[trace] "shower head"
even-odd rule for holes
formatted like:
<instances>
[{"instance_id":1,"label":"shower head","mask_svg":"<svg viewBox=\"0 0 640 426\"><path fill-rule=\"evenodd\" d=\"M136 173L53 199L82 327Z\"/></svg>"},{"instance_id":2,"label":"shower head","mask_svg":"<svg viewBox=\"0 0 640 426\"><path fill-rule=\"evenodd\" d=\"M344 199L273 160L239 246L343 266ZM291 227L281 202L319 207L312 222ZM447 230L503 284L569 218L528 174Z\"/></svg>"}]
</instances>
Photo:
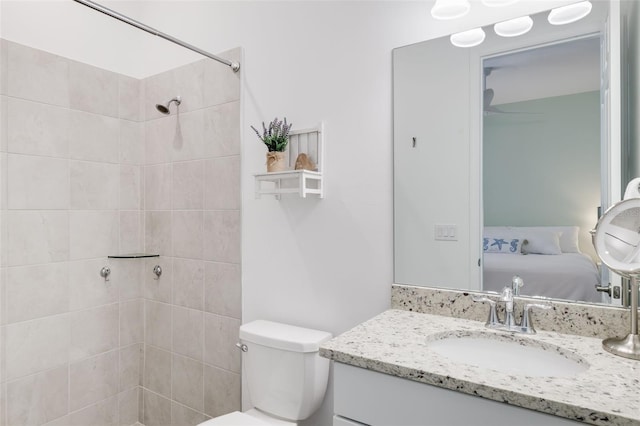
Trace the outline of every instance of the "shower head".
<instances>
[{"instance_id":1,"label":"shower head","mask_svg":"<svg viewBox=\"0 0 640 426\"><path fill-rule=\"evenodd\" d=\"M165 104L156 104L156 109L163 114L168 115L170 114L170 109L169 109L171 102L175 102L178 107L181 103L181 98L180 96L176 96Z\"/></svg>"}]
</instances>

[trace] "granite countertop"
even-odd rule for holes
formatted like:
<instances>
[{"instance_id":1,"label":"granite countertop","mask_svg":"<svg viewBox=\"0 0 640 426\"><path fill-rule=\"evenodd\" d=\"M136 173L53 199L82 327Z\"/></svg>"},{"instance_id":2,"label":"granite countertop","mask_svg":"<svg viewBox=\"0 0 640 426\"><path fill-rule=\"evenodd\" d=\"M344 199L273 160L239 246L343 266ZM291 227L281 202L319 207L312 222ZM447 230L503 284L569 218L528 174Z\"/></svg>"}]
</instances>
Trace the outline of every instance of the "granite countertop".
<instances>
[{"instance_id":1,"label":"granite countertop","mask_svg":"<svg viewBox=\"0 0 640 426\"><path fill-rule=\"evenodd\" d=\"M612 355L602 349L601 339L542 331L534 335L514 334L486 329L483 322L391 309L323 344L320 349L320 355L335 361L498 401L596 425L640 425L640 362ZM555 345L582 358L590 365L586 372L570 377L533 377L521 376L453 362L439 355L428 347L428 342L445 333L464 335L478 332L499 339L533 339L538 346Z\"/></svg>"}]
</instances>

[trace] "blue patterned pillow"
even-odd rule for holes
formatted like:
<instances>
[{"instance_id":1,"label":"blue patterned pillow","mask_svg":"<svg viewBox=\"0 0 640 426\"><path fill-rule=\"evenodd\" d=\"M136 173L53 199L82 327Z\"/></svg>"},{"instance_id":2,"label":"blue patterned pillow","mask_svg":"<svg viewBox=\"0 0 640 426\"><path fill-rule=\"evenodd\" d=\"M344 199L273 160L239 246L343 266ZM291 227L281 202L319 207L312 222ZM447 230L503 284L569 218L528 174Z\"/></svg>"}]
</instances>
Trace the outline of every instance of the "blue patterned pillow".
<instances>
[{"instance_id":1,"label":"blue patterned pillow","mask_svg":"<svg viewBox=\"0 0 640 426\"><path fill-rule=\"evenodd\" d=\"M507 238L493 237L483 237L483 251L486 253L493 253L516 254L521 254L521 251L523 239L521 238L515 238L511 237Z\"/></svg>"}]
</instances>

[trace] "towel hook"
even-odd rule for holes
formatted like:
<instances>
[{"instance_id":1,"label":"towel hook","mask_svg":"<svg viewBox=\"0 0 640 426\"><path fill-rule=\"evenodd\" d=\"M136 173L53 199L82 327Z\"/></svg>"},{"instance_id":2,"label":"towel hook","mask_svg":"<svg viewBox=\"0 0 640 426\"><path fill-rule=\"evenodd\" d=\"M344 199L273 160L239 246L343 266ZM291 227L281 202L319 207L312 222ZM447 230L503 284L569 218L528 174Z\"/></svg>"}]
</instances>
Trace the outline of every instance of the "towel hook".
<instances>
[{"instance_id":1,"label":"towel hook","mask_svg":"<svg viewBox=\"0 0 640 426\"><path fill-rule=\"evenodd\" d=\"M110 268L108 266L104 266L100 271L100 276L104 278L106 283L106 281L109 281L109 277L111 272Z\"/></svg>"},{"instance_id":2,"label":"towel hook","mask_svg":"<svg viewBox=\"0 0 640 426\"><path fill-rule=\"evenodd\" d=\"M155 280L158 280L162 274L162 269L160 265L155 265L153 269L153 273L157 276L153 279Z\"/></svg>"}]
</instances>

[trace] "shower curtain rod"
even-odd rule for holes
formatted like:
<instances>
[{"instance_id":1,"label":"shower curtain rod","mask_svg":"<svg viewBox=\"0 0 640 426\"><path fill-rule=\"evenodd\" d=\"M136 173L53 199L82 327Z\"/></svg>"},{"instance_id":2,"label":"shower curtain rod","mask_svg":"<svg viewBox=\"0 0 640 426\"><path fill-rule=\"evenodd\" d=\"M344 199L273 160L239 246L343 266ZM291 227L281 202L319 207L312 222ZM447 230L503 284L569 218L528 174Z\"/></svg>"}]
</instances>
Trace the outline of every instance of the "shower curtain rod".
<instances>
[{"instance_id":1,"label":"shower curtain rod","mask_svg":"<svg viewBox=\"0 0 640 426\"><path fill-rule=\"evenodd\" d=\"M219 57L180 40L159 31L108 8L90 0L73 0L75 1L104 14L149 33L198 53L228 66L236 73L240 68L240 64Z\"/></svg>"}]
</instances>

